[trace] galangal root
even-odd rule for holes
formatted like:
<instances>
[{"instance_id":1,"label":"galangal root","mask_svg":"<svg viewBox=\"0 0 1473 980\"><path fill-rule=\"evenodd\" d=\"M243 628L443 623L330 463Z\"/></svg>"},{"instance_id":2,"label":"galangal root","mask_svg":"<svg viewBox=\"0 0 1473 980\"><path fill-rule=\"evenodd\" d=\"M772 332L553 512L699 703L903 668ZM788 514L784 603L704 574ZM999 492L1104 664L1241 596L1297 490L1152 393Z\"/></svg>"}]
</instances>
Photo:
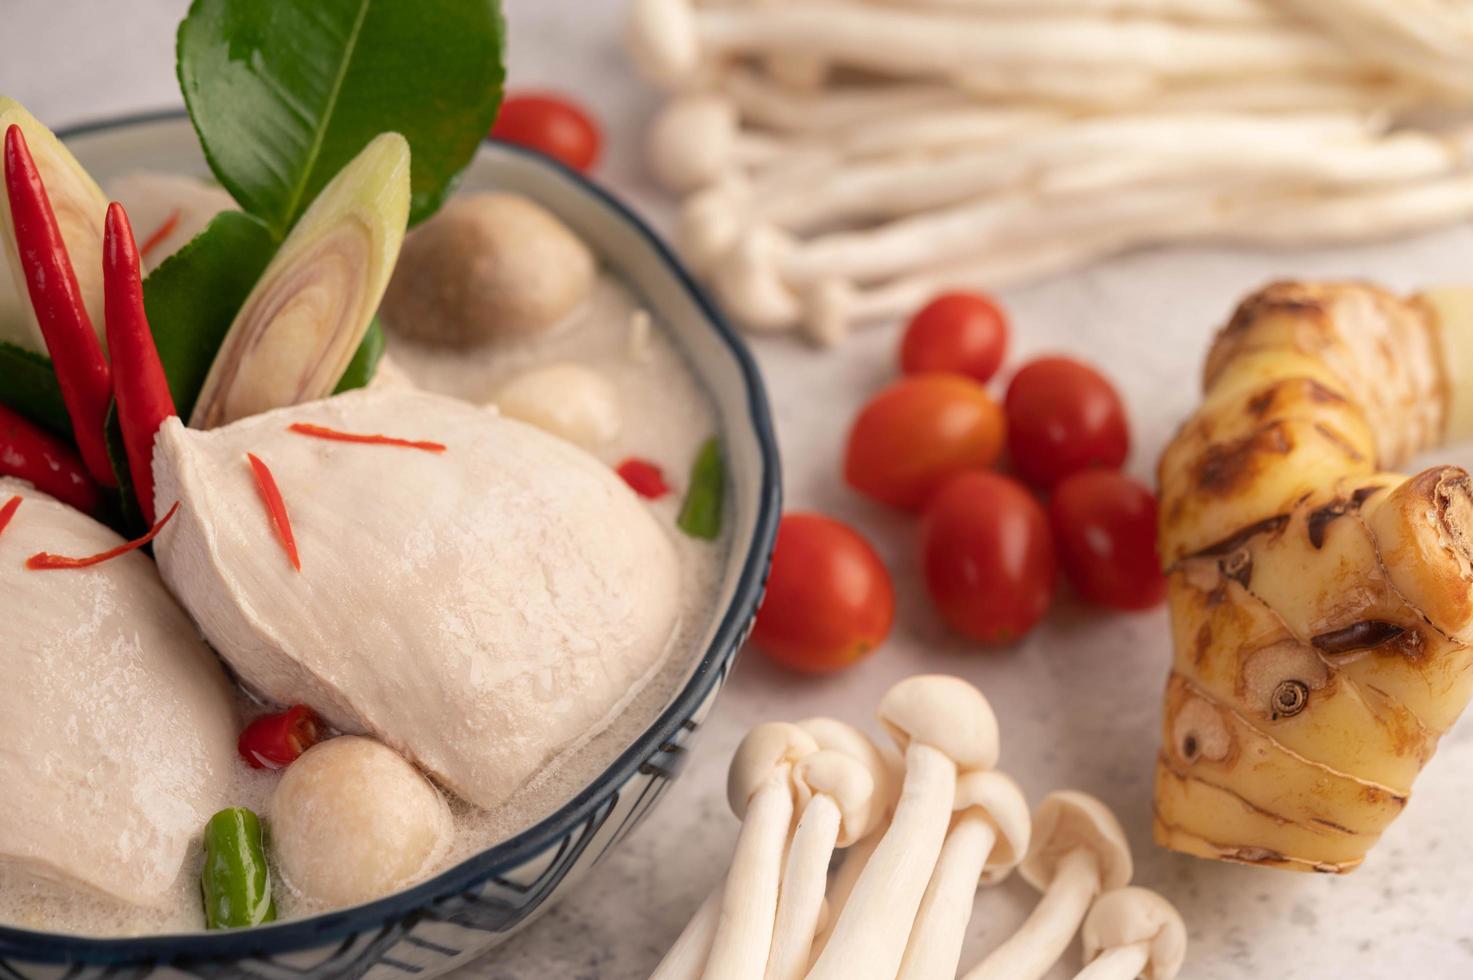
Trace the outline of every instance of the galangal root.
<instances>
[{"instance_id":1,"label":"galangal root","mask_svg":"<svg viewBox=\"0 0 1473 980\"><path fill-rule=\"evenodd\" d=\"M1392 472L1419 451L1473 434L1470 343L1473 334L1473 291L1440 291L1404 299L1361 283L1278 283L1246 299L1212 346L1205 371L1206 400L1165 451L1160 463L1162 560L1169 574L1175 656L1167 690L1155 798L1155 837L1163 845L1195 856L1297 870L1344 873L1354 869L1406 803L1412 782L1473 694L1473 482L1461 467L1436 466L1409 477Z\"/></svg>"}]
</instances>

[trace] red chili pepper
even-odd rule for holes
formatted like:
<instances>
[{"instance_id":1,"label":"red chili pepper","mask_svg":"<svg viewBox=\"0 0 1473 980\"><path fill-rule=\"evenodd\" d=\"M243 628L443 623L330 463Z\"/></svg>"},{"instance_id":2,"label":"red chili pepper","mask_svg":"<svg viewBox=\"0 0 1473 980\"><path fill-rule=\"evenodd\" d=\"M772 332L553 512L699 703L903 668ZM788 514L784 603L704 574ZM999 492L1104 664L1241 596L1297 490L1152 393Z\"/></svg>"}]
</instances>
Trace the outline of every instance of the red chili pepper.
<instances>
[{"instance_id":1,"label":"red chili pepper","mask_svg":"<svg viewBox=\"0 0 1473 980\"><path fill-rule=\"evenodd\" d=\"M303 705L296 705L283 712L263 716L250 723L238 739L238 752L252 768L281 769L291 764L303 753L322 739L322 726L312 709Z\"/></svg>"},{"instance_id":2,"label":"red chili pepper","mask_svg":"<svg viewBox=\"0 0 1473 980\"><path fill-rule=\"evenodd\" d=\"M182 215L182 210L176 208L164 221L145 241L139 248L141 256L146 257L157 248L178 228Z\"/></svg>"},{"instance_id":3,"label":"red chili pepper","mask_svg":"<svg viewBox=\"0 0 1473 980\"><path fill-rule=\"evenodd\" d=\"M139 258L129 220L123 206L115 202L110 205L106 216L103 254L106 330L111 361L117 414L136 496L145 521L152 524L155 514L152 461L155 436L165 420L177 414L145 312Z\"/></svg>"},{"instance_id":4,"label":"red chili pepper","mask_svg":"<svg viewBox=\"0 0 1473 980\"><path fill-rule=\"evenodd\" d=\"M29 570L79 569L97 565L136 550L151 542L178 511L180 504L176 501L167 514L144 535L108 551L96 555L79 558L52 555L46 552L40 552L31 556L25 564Z\"/></svg>"},{"instance_id":5,"label":"red chili pepper","mask_svg":"<svg viewBox=\"0 0 1473 980\"><path fill-rule=\"evenodd\" d=\"M75 440L92 478L105 487L117 486L106 448L105 425L111 399L110 371L84 302L46 191L19 126L12 124L5 134L4 172L19 255L33 309L52 360L64 403L72 422Z\"/></svg>"},{"instance_id":6,"label":"red chili pepper","mask_svg":"<svg viewBox=\"0 0 1473 980\"><path fill-rule=\"evenodd\" d=\"M0 475L12 476L29 482L39 490L76 509L95 515L102 508L103 498L101 492L89 475L82 461L67 444L35 426L19 415L0 404Z\"/></svg>"},{"instance_id":7,"label":"red chili pepper","mask_svg":"<svg viewBox=\"0 0 1473 980\"><path fill-rule=\"evenodd\" d=\"M349 433L308 423L293 423L287 428L290 432L334 441L411 448L434 453L443 453L448 449L444 444L428 441L416 441L381 435Z\"/></svg>"},{"instance_id":8,"label":"red chili pepper","mask_svg":"<svg viewBox=\"0 0 1473 980\"><path fill-rule=\"evenodd\" d=\"M23 498L18 495L11 498L3 507L0 507L0 534L2 534L9 524L22 503Z\"/></svg>"},{"instance_id":9,"label":"red chili pepper","mask_svg":"<svg viewBox=\"0 0 1473 980\"><path fill-rule=\"evenodd\" d=\"M632 457L620 463L616 470L619 476L640 496L649 499L658 499L670 493L671 489L666 482L662 470L654 463L636 457Z\"/></svg>"},{"instance_id":10,"label":"red chili pepper","mask_svg":"<svg viewBox=\"0 0 1473 980\"><path fill-rule=\"evenodd\" d=\"M286 554L295 570L301 572L301 563L290 520L283 498L271 472L265 463L253 454L247 452L247 458L251 467L264 503Z\"/></svg>"}]
</instances>

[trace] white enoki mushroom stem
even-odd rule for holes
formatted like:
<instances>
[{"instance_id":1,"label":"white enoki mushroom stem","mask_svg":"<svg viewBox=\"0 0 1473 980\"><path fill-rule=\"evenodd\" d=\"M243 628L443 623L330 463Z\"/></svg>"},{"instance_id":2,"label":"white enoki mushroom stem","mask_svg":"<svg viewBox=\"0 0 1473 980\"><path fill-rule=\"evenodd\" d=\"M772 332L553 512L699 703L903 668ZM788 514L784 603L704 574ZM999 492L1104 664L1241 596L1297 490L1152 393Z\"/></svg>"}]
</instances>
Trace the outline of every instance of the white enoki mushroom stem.
<instances>
[{"instance_id":1,"label":"white enoki mushroom stem","mask_svg":"<svg viewBox=\"0 0 1473 980\"><path fill-rule=\"evenodd\" d=\"M700 980L710 953L720 916L724 886L719 886L710 893L651 975L650 980Z\"/></svg>"},{"instance_id":2,"label":"white enoki mushroom stem","mask_svg":"<svg viewBox=\"0 0 1473 980\"><path fill-rule=\"evenodd\" d=\"M1356 50L1369 55L1400 72L1465 96L1473 95L1473 18L1465 5L1418 0L1399 0L1395 4L1377 0L1297 0L1290 6L1340 36Z\"/></svg>"},{"instance_id":3,"label":"white enoki mushroom stem","mask_svg":"<svg viewBox=\"0 0 1473 980\"><path fill-rule=\"evenodd\" d=\"M755 72L738 68L730 71L721 81L721 91L735 102L742 116L757 125L791 133L824 134L847 127L867 124L879 119L899 119L915 113L944 108L953 109L969 105L970 101L949 86L934 84L908 83L797 94L786 88L775 85Z\"/></svg>"},{"instance_id":4,"label":"white enoki mushroom stem","mask_svg":"<svg viewBox=\"0 0 1473 980\"><path fill-rule=\"evenodd\" d=\"M830 884L828 894L829 917L827 925L819 930L815 937L810 955L810 965L818 959L832 934L833 929L841 915L864 869L880 842L882 834L871 834L845 851L842 861Z\"/></svg>"},{"instance_id":5,"label":"white enoki mushroom stem","mask_svg":"<svg viewBox=\"0 0 1473 980\"><path fill-rule=\"evenodd\" d=\"M1159 21L1077 17L1015 18L984 20L963 15L890 9L853 4L816 2L764 10L712 8L695 11L692 23L702 47L713 53L764 53L783 50L805 51L834 62L898 76L922 77L963 73L976 64L1023 63L1082 67L1134 66L1181 77L1230 72L1276 71L1292 65L1310 69L1345 69L1354 63L1340 46L1311 32L1245 27L1224 28Z\"/></svg>"},{"instance_id":6,"label":"white enoki mushroom stem","mask_svg":"<svg viewBox=\"0 0 1473 980\"><path fill-rule=\"evenodd\" d=\"M842 816L839 808L831 797L817 794L805 807L794 834L781 884L771 952L768 958L765 980L800 980L806 971L814 937L818 931L827 881L828 866L839 835Z\"/></svg>"},{"instance_id":7,"label":"white enoki mushroom stem","mask_svg":"<svg viewBox=\"0 0 1473 980\"><path fill-rule=\"evenodd\" d=\"M1097 858L1087 849L1077 848L1061 858L1054 876L1036 907L1016 933L963 976L960 980L1035 980L1045 975L1064 953L1088 911L1090 904L1101 889L1101 875Z\"/></svg>"},{"instance_id":8,"label":"white enoki mushroom stem","mask_svg":"<svg viewBox=\"0 0 1473 980\"><path fill-rule=\"evenodd\" d=\"M897 980L927 980L955 976L966 928L970 919L978 882L998 836L995 828L979 815L969 812L962 815L948 834L934 874L923 898Z\"/></svg>"},{"instance_id":9,"label":"white enoki mushroom stem","mask_svg":"<svg viewBox=\"0 0 1473 980\"><path fill-rule=\"evenodd\" d=\"M1149 943L1142 942L1126 946L1114 948L1104 951L1075 975L1075 980L1135 980L1148 965L1150 957Z\"/></svg>"},{"instance_id":10,"label":"white enoki mushroom stem","mask_svg":"<svg viewBox=\"0 0 1473 980\"><path fill-rule=\"evenodd\" d=\"M761 980L766 957L771 942L784 852L793 814L793 801L789 778L791 766L778 766L750 799L723 894L718 922L703 980Z\"/></svg>"},{"instance_id":11,"label":"white enoki mushroom stem","mask_svg":"<svg viewBox=\"0 0 1473 980\"><path fill-rule=\"evenodd\" d=\"M1215 22L1229 24L1262 24L1282 21L1282 17L1257 0L884 0L892 5L953 7L981 13L1074 13L1083 14L1149 16L1192 21Z\"/></svg>"},{"instance_id":12,"label":"white enoki mushroom stem","mask_svg":"<svg viewBox=\"0 0 1473 980\"><path fill-rule=\"evenodd\" d=\"M957 765L940 750L914 741L907 749L905 781L892 823L879 842L838 918L826 945L809 972L807 980L876 980L895 977L904 953L907 938L946 834L957 779Z\"/></svg>"}]
</instances>

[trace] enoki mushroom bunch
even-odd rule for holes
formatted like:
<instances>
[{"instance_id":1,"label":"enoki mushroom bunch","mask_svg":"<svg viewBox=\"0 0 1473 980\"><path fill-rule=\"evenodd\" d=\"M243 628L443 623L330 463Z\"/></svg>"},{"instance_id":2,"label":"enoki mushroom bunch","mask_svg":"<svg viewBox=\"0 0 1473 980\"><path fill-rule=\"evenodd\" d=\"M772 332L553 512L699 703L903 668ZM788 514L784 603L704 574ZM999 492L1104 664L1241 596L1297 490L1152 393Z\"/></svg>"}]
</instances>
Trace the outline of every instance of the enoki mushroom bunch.
<instances>
[{"instance_id":1,"label":"enoki mushroom bunch","mask_svg":"<svg viewBox=\"0 0 1473 980\"><path fill-rule=\"evenodd\" d=\"M652 980L930 980L955 977L977 887L999 883L1016 869L1043 897L1019 930L963 976L968 980L1038 980L1058 962L1082 924L1085 967L1077 976L1094 980L1170 980L1182 967L1186 932L1176 909L1153 892L1128 886L1133 862L1122 829L1103 803L1081 792L1065 791L1048 795L1030 818L1027 802L1013 780L998 770L999 734L995 715L979 690L954 677L917 675L894 686L879 704L878 717L900 753L883 751L858 729L831 718L760 725L743 740L731 764L728 787L732 808L743 822L729 872L700 908L652 975ZM828 871L838 849L844 850L837 872Z\"/></svg>"},{"instance_id":2,"label":"enoki mushroom bunch","mask_svg":"<svg viewBox=\"0 0 1473 980\"><path fill-rule=\"evenodd\" d=\"M673 93L648 135L655 174L684 200L678 235L685 253L737 320L757 331L801 329L816 342L837 343L856 323L902 316L943 288L996 288L1053 274L1141 243L1214 239L1286 247L1394 236L1473 216L1473 7L1450 0L701 0L634 0L628 47L640 71Z\"/></svg>"}]
</instances>

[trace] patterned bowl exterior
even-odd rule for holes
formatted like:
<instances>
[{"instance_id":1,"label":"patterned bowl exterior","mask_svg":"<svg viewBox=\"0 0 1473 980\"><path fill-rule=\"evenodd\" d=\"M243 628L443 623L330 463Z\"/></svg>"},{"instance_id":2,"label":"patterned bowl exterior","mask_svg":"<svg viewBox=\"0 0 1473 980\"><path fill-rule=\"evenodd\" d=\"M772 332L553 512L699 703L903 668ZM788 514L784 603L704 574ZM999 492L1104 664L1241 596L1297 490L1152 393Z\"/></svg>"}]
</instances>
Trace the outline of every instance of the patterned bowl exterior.
<instances>
[{"instance_id":1,"label":"patterned bowl exterior","mask_svg":"<svg viewBox=\"0 0 1473 980\"><path fill-rule=\"evenodd\" d=\"M489 141L485 151L523 173L542 172L533 183L545 181L583 199L580 206L600 210L633 234L662 267L669 286L699 311L705 327L729 359L746 406L745 437L753 441L762 471L755 483L755 517L736 588L707 651L683 689L662 714L593 784L541 823L415 887L364 906L251 930L117 939L88 939L0 926L0 980L92 980L96 978L254 978L276 980L305 977L383 980L408 977L427 980L469 962L530 923L641 823L678 774L750 630L766 578L780 510L779 464L764 390L756 367L745 347L659 238L625 206L577 174L520 148ZM68 139L183 123L182 113L137 115L78 127L59 134ZM733 419L726 418L724 437L731 438Z\"/></svg>"}]
</instances>

